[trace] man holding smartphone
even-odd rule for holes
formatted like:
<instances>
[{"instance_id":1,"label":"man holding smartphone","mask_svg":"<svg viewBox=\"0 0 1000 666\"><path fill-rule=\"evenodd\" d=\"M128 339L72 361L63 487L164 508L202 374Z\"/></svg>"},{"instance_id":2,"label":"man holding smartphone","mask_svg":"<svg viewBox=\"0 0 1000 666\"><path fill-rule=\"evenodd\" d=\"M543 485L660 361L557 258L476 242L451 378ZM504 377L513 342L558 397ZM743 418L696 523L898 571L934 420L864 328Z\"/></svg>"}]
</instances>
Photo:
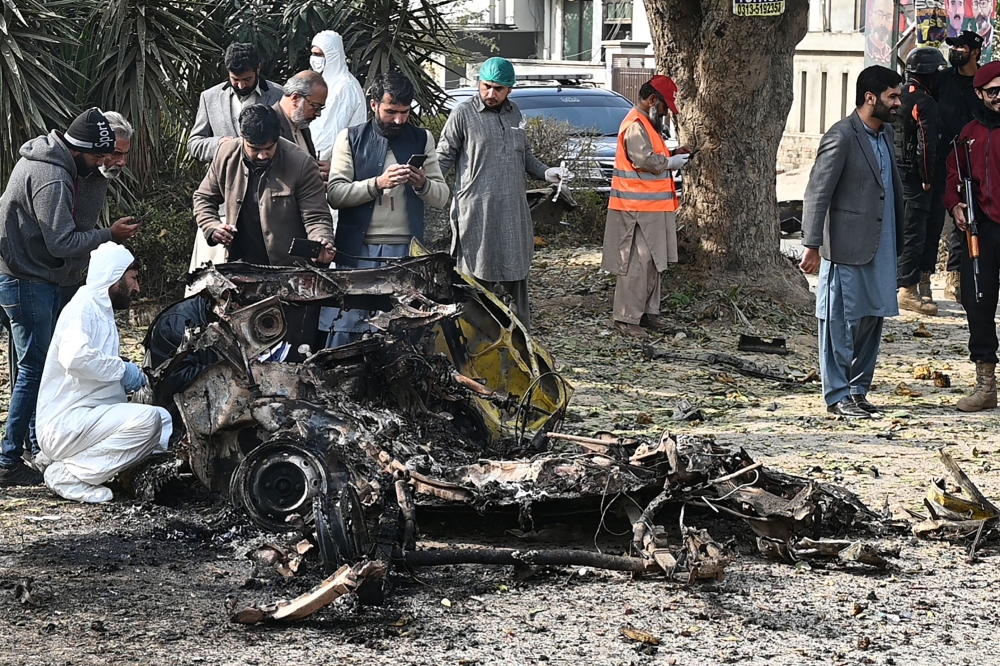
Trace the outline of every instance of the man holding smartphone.
<instances>
[{"instance_id":1,"label":"man holding smartphone","mask_svg":"<svg viewBox=\"0 0 1000 666\"><path fill-rule=\"evenodd\" d=\"M336 260L338 268L370 268L382 265L380 258L405 257L412 239L424 240L424 205L443 208L448 201L449 191L438 163L432 133L408 123L414 94L413 83L400 73L393 71L379 76L370 89L372 120L340 132L334 144L328 188L328 203L340 211L335 242L338 251ZM324 308L319 327L331 332L327 346L340 346L372 330L365 320L370 311Z\"/></svg>"},{"instance_id":2,"label":"man holding smartphone","mask_svg":"<svg viewBox=\"0 0 1000 666\"><path fill-rule=\"evenodd\" d=\"M132 217L123 217L107 228L98 228L99 216L104 207L108 184L100 170L124 165L131 142L106 117L96 106L80 114L64 132L56 130L25 143L0 200L0 303L10 326L10 339L16 351L17 378L12 387L10 407L0 453L0 486L40 485L42 476L23 463L23 449L26 439L35 449L34 416L43 367L61 305L63 288L81 284L90 252L106 241L122 242L137 234L139 226Z\"/></svg>"}]
</instances>

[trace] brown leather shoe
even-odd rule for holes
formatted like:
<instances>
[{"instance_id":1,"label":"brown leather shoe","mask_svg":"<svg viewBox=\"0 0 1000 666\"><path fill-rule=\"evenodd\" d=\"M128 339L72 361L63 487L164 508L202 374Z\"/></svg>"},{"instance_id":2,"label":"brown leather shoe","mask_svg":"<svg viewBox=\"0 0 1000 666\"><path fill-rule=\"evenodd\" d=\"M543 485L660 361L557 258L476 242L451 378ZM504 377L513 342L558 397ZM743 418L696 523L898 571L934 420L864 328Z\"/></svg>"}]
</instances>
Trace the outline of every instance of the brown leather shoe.
<instances>
[{"instance_id":1,"label":"brown leather shoe","mask_svg":"<svg viewBox=\"0 0 1000 666\"><path fill-rule=\"evenodd\" d=\"M636 324L632 324L615 320L614 325L615 329L624 336L640 339L644 339L648 337L646 331L640 326Z\"/></svg>"},{"instance_id":2,"label":"brown leather shoe","mask_svg":"<svg viewBox=\"0 0 1000 666\"><path fill-rule=\"evenodd\" d=\"M641 326L654 331L666 331L671 329L660 317L659 315L644 314L639 322Z\"/></svg>"}]
</instances>

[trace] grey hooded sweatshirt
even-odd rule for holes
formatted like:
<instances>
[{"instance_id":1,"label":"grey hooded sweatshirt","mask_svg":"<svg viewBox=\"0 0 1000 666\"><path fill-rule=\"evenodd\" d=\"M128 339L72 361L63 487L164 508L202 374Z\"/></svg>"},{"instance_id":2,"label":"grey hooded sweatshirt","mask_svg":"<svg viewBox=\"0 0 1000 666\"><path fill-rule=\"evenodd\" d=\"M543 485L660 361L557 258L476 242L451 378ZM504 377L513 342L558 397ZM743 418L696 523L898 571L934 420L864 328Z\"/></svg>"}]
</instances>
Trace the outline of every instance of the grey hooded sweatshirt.
<instances>
[{"instance_id":1,"label":"grey hooded sweatshirt","mask_svg":"<svg viewBox=\"0 0 1000 666\"><path fill-rule=\"evenodd\" d=\"M103 243L111 240L110 229L96 229L106 198L107 180L98 173L79 178L73 157L60 132L54 131L29 141L20 148L21 159L16 163L0 200L0 272L19 279L52 283L62 286L78 285L84 281L90 253Z\"/></svg>"}]
</instances>

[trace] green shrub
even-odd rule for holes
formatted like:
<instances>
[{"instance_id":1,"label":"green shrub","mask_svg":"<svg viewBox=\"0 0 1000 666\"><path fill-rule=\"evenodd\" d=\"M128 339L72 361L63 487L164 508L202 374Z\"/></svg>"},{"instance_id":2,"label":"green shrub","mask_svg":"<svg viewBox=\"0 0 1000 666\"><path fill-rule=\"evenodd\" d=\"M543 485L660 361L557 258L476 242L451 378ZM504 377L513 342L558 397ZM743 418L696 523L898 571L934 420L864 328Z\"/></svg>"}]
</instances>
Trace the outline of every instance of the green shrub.
<instances>
[{"instance_id":1,"label":"green shrub","mask_svg":"<svg viewBox=\"0 0 1000 666\"><path fill-rule=\"evenodd\" d=\"M573 195L579 207L566 214L565 220L570 226L566 231L575 240L582 243L601 243L603 239L608 205L608 196L592 189L574 188Z\"/></svg>"},{"instance_id":2,"label":"green shrub","mask_svg":"<svg viewBox=\"0 0 1000 666\"><path fill-rule=\"evenodd\" d=\"M194 218L191 195L201 181L200 175L193 171L178 169L162 175L156 186L151 188L135 203L111 201L110 220L126 215L136 215L143 221L143 227L126 245L141 262L143 267L141 282L143 297L166 303L183 297L184 284L183 279L188 272L197 225Z\"/></svg>"}]
</instances>

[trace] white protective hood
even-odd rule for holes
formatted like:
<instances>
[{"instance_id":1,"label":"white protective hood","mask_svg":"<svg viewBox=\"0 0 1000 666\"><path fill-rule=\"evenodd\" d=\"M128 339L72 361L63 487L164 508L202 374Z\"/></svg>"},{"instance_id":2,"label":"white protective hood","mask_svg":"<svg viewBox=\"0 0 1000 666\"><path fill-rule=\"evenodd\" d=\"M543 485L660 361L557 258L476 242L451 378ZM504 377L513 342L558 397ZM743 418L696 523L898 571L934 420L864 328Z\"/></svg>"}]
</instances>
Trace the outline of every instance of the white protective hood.
<instances>
[{"instance_id":1,"label":"white protective hood","mask_svg":"<svg viewBox=\"0 0 1000 666\"><path fill-rule=\"evenodd\" d=\"M109 240L91 253L87 282L64 308L58 320L43 370L37 405L36 418L40 444L45 450L45 444L72 436L81 424L74 424L74 410L127 402L122 381L126 364L120 357L120 340L108 289L123 276L135 258L127 249Z\"/></svg>"},{"instance_id":2,"label":"white protective hood","mask_svg":"<svg viewBox=\"0 0 1000 666\"><path fill-rule=\"evenodd\" d=\"M320 160L329 160L335 140L340 131L348 127L366 122L367 118L365 95L359 82L351 75L346 62L346 56L341 36L336 31L328 30L317 34L312 41L312 45L322 50L325 57L325 67L321 73L328 87L328 94L326 106L321 115L310 124L310 131Z\"/></svg>"}]
</instances>

